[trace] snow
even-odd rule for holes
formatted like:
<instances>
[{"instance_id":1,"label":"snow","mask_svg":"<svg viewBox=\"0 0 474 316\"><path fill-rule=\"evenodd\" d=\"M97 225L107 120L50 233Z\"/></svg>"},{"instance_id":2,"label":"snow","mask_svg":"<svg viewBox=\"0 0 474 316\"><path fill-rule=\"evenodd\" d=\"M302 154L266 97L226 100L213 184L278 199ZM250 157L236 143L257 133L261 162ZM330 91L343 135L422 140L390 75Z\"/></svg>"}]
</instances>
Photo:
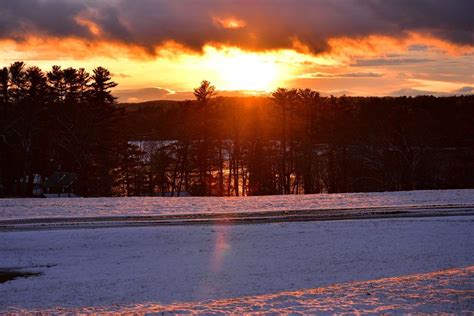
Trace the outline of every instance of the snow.
<instances>
[{"instance_id":1,"label":"snow","mask_svg":"<svg viewBox=\"0 0 474 316\"><path fill-rule=\"evenodd\" d=\"M67 308L59 307L48 309L27 310L23 309L10 309L15 313L70 314L103 313L140 314L158 314L162 315L191 314L211 315L216 314L247 314L252 313L304 315L325 314L383 314L392 313L401 314L424 313L437 314L444 313L471 314L474 306L474 299L471 295L474 275L474 266L470 267L444 270L438 272L375 280L339 284L320 288L230 299L212 300L193 302L176 303L165 305L150 303L121 306L107 306L80 308Z\"/></svg>"},{"instance_id":2,"label":"snow","mask_svg":"<svg viewBox=\"0 0 474 316\"><path fill-rule=\"evenodd\" d=\"M341 194L294 195L280 196L241 197L224 198L220 197L194 197L176 198L165 197L99 198L80 198L64 199L60 198L46 199L0 199L0 220L22 219L29 218L120 216L142 216L211 213L264 212L295 210L355 209L360 208L424 206L474 205L474 189L460 190L421 191Z\"/></svg>"},{"instance_id":3,"label":"snow","mask_svg":"<svg viewBox=\"0 0 474 316\"><path fill-rule=\"evenodd\" d=\"M154 313L158 312L211 314L216 313L335 313L474 312L473 290L474 286L474 190L430 191L274 196L230 198L206 197L168 198L141 198L0 199L0 269L18 269L24 272L41 272L40 276L21 278L0 284L0 312L27 313L39 312L52 313ZM405 217L387 219L384 215Z\"/></svg>"},{"instance_id":4,"label":"snow","mask_svg":"<svg viewBox=\"0 0 474 316\"><path fill-rule=\"evenodd\" d=\"M13 311L44 310L62 308L84 308L88 311L115 310L123 311L127 306L137 306L139 312L154 307L178 311L180 307L191 312L204 312L212 307L214 312L234 310L251 311L247 308L263 311L312 311L320 305L312 297L335 308L335 302L343 302L340 308L351 310L368 310L377 304L375 312L407 307L412 302L419 303L427 293L441 302L435 309L456 307L455 311L474 310L472 299L472 287L474 259L474 233L472 216L449 217L353 220L343 221L274 223L254 225L205 225L160 227L90 229L0 232L0 267L22 268L26 271L43 272L41 276L0 283L0 310ZM403 277L397 280L365 281L461 267L468 267L448 275L422 276L417 278ZM374 297L362 299L370 284L378 289L373 291ZM397 292L407 296L405 301L400 301ZM447 198L453 194L445 191L443 195Z\"/></svg>"}]
</instances>

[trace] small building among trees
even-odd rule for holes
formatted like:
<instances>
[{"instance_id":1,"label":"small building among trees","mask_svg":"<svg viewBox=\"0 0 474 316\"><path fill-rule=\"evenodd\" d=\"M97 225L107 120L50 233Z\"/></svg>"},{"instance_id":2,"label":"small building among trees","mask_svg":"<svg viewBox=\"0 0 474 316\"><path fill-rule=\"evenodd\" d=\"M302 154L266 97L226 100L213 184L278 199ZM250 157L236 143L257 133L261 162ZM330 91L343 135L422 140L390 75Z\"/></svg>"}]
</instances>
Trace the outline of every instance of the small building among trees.
<instances>
[{"instance_id":1,"label":"small building among trees","mask_svg":"<svg viewBox=\"0 0 474 316\"><path fill-rule=\"evenodd\" d=\"M43 182L43 195L46 197L76 197L74 188L79 176L75 173L67 172L55 172Z\"/></svg>"}]
</instances>

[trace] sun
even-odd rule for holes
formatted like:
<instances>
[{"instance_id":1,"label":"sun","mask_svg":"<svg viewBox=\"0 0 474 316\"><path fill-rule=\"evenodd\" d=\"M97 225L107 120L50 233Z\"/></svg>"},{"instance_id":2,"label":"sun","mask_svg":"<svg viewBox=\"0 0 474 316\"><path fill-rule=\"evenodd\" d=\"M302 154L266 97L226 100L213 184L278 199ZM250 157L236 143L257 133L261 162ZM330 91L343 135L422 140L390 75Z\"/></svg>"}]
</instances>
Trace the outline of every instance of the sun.
<instances>
[{"instance_id":1,"label":"sun","mask_svg":"<svg viewBox=\"0 0 474 316\"><path fill-rule=\"evenodd\" d=\"M274 89L278 84L280 75L280 71L276 62L268 56L261 54L244 52L237 49L233 50L232 49L223 53L219 52L210 56L211 63L217 75L217 84L220 90L235 90L258 91L269 91Z\"/></svg>"},{"instance_id":2,"label":"sun","mask_svg":"<svg viewBox=\"0 0 474 316\"><path fill-rule=\"evenodd\" d=\"M244 90L267 91L274 89L278 75L277 67L270 61L261 60L257 56L247 55L233 56L233 58L220 67L219 72L222 83L222 88L226 90Z\"/></svg>"}]
</instances>

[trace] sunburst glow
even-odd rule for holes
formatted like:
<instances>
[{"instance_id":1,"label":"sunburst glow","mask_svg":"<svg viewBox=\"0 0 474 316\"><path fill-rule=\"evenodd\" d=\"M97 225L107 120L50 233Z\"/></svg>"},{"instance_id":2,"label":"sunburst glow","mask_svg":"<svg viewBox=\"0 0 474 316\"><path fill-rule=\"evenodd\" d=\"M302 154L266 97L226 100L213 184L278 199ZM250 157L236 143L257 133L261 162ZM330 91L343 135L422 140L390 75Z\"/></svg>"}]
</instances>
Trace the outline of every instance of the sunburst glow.
<instances>
[{"instance_id":1,"label":"sunburst glow","mask_svg":"<svg viewBox=\"0 0 474 316\"><path fill-rule=\"evenodd\" d=\"M218 76L217 80L221 89L228 90L251 90L268 91L272 89L276 86L281 75L283 75L283 70L269 57L256 54L251 54L234 51L226 54L215 53L209 60L211 68L214 68Z\"/></svg>"}]
</instances>

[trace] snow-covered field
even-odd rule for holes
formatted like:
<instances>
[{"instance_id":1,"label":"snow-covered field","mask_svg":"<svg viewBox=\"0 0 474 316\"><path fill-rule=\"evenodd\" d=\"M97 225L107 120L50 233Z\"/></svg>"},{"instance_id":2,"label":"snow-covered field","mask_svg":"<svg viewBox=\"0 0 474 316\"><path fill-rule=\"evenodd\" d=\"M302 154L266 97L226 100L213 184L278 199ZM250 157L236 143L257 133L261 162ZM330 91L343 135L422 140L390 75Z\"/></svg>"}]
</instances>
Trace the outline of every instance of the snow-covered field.
<instances>
[{"instance_id":1,"label":"snow-covered field","mask_svg":"<svg viewBox=\"0 0 474 316\"><path fill-rule=\"evenodd\" d=\"M240 198L130 198L64 199L0 199L0 277L2 268L42 274L0 283L0 312L90 313L107 312L152 313L157 312L209 314L227 312L247 313L260 312L312 313L397 312L474 312L474 190L447 190L379 193L252 197ZM383 218L400 215L408 217Z\"/></svg>"},{"instance_id":2,"label":"snow-covered field","mask_svg":"<svg viewBox=\"0 0 474 316\"><path fill-rule=\"evenodd\" d=\"M0 199L0 220L32 218L72 217L123 216L137 216L170 215L205 213L225 213L248 212L300 210L348 209L361 208L396 207L427 206L474 205L474 190L444 190L440 191L420 191L398 192L306 195L272 196L233 198L209 197L163 198L157 197L109 198L41 199Z\"/></svg>"},{"instance_id":3,"label":"snow-covered field","mask_svg":"<svg viewBox=\"0 0 474 316\"><path fill-rule=\"evenodd\" d=\"M151 302L124 306L117 305L109 306L70 308L59 307L46 309L10 309L10 313L43 314L85 314L94 313L104 314L151 315L200 314L207 315L236 314L275 314L296 315L301 314L308 315L329 314L348 315L361 314L409 314L418 313L471 315L474 302L472 283L474 276L474 266L464 268L448 269L437 272L374 280L339 284L326 287L296 291L274 293L266 295L248 296L230 299L212 300L197 302L182 302L165 305Z\"/></svg>"},{"instance_id":4,"label":"snow-covered field","mask_svg":"<svg viewBox=\"0 0 474 316\"><path fill-rule=\"evenodd\" d=\"M43 272L41 276L0 283L0 311L49 311L63 308L86 312L111 311L126 311L128 307L135 312L178 310L204 313L224 311L295 311L306 312L331 308L335 311L405 310L413 302L423 307L413 311L444 311L449 312L474 311L473 295L474 235L472 216L386 219L261 224L257 225L220 225L62 230L9 232L0 233L0 267L15 267L30 271ZM467 267L451 274L429 275L411 279L404 275ZM395 283L397 279L365 282L361 281L401 276L401 283ZM371 288L370 295L362 295Z\"/></svg>"}]
</instances>

